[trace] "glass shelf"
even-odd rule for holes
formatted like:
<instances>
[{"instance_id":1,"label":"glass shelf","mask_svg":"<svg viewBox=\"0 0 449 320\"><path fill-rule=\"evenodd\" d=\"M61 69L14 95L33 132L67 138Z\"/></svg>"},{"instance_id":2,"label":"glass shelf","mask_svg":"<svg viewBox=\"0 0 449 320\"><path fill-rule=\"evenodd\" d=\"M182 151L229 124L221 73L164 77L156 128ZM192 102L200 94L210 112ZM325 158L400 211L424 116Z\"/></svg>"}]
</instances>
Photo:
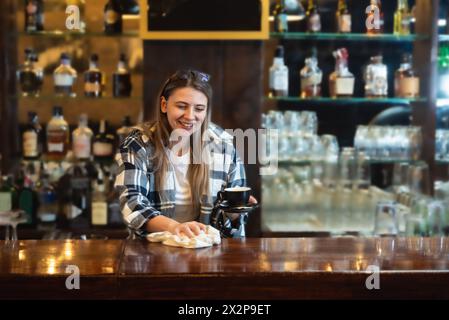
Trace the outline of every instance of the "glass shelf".
<instances>
[{"instance_id":1,"label":"glass shelf","mask_svg":"<svg viewBox=\"0 0 449 320\"><path fill-rule=\"evenodd\" d=\"M273 32L269 34L271 38L285 39L304 40L315 40L328 41L333 40L356 41L374 41L397 42L412 42L418 40L424 40L428 38L428 36L415 34L411 35L378 34L374 35L370 35L362 33L316 33L294 32L289 32L283 33ZM449 40L449 34L448 37Z\"/></svg>"},{"instance_id":2,"label":"glass shelf","mask_svg":"<svg viewBox=\"0 0 449 320\"><path fill-rule=\"evenodd\" d=\"M382 160L378 159L374 159L372 160L368 160L369 163L374 165L377 164L389 164L402 163L415 164L423 162L421 161L423 160L391 159L386 159ZM324 161L322 160L310 160L292 161L288 161L282 160L284 161L278 161L278 165L279 167L302 166L306 166L311 165L315 163L320 163ZM449 160L444 163L449 164Z\"/></svg>"},{"instance_id":3,"label":"glass shelf","mask_svg":"<svg viewBox=\"0 0 449 320\"><path fill-rule=\"evenodd\" d=\"M361 97L345 98L331 98L327 97L313 98L287 97L265 97L265 100L270 101L282 101L296 103L322 103L344 105L370 104L380 104L403 105L408 105L412 102L424 102L427 100L424 98L409 99L401 98L365 98Z\"/></svg>"},{"instance_id":4,"label":"glass shelf","mask_svg":"<svg viewBox=\"0 0 449 320\"><path fill-rule=\"evenodd\" d=\"M122 101L132 100L133 101L138 100L143 101L143 97L139 96L123 97L105 96L99 97L87 97L83 95L78 95L74 97L61 96L51 95L29 96L23 96L19 94L17 97L18 99L37 100L43 100L47 101L58 100L63 100L74 101L78 100L89 101L109 101L113 100Z\"/></svg>"},{"instance_id":5,"label":"glass shelf","mask_svg":"<svg viewBox=\"0 0 449 320\"><path fill-rule=\"evenodd\" d=\"M449 165L449 160L435 160L435 163L439 165Z\"/></svg>"},{"instance_id":6,"label":"glass shelf","mask_svg":"<svg viewBox=\"0 0 449 320\"><path fill-rule=\"evenodd\" d=\"M69 37L109 37L113 38L115 37L119 38L124 37L131 37L129 38L135 37L135 38L139 37L139 31L126 31L119 34L106 34L103 32L89 32L91 31L83 32L78 32L68 31L54 30L52 31L26 32L18 32L19 36L42 37L54 37L58 38L58 37L62 38Z\"/></svg>"}]
</instances>

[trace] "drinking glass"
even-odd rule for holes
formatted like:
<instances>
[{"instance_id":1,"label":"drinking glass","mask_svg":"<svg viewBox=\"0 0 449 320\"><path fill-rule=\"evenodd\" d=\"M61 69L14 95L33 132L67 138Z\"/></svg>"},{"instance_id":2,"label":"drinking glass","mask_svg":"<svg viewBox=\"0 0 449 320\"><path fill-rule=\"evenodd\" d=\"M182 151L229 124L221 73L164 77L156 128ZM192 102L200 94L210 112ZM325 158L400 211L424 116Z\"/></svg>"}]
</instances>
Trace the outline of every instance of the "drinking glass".
<instances>
[{"instance_id":1,"label":"drinking glass","mask_svg":"<svg viewBox=\"0 0 449 320\"><path fill-rule=\"evenodd\" d=\"M377 203L375 217L374 235L381 236L396 236L398 233L397 203L393 201L381 201Z\"/></svg>"}]
</instances>

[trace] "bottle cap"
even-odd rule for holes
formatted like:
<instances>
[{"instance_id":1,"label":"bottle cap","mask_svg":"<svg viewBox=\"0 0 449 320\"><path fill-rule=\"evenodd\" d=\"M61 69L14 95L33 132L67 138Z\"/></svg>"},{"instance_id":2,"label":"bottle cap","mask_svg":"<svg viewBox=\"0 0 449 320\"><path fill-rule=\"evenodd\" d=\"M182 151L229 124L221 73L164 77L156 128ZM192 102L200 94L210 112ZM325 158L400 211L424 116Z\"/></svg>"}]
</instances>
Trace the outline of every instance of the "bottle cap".
<instances>
[{"instance_id":1,"label":"bottle cap","mask_svg":"<svg viewBox=\"0 0 449 320\"><path fill-rule=\"evenodd\" d=\"M91 55L91 61L96 62L98 62L99 58L97 54L96 55L95 53Z\"/></svg>"},{"instance_id":2,"label":"bottle cap","mask_svg":"<svg viewBox=\"0 0 449 320\"><path fill-rule=\"evenodd\" d=\"M56 116L62 116L63 114L63 108L60 106L54 106L53 109L53 115Z\"/></svg>"},{"instance_id":3,"label":"bottle cap","mask_svg":"<svg viewBox=\"0 0 449 320\"><path fill-rule=\"evenodd\" d=\"M123 62L127 61L126 60L126 55L123 53L121 53L119 57L119 60Z\"/></svg>"},{"instance_id":4,"label":"bottle cap","mask_svg":"<svg viewBox=\"0 0 449 320\"><path fill-rule=\"evenodd\" d=\"M36 116L37 118L37 113L32 111L29 111L28 114L28 118L31 123L35 118Z\"/></svg>"},{"instance_id":5,"label":"bottle cap","mask_svg":"<svg viewBox=\"0 0 449 320\"><path fill-rule=\"evenodd\" d=\"M127 126L127 127L131 126L131 119L129 115L128 115L124 117L122 122L123 126Z\"/></svg>"},{"instance_id":6,"label":"bottle cap","mask_svg":"<svg viewBox=\"0 0 449 320\"><path fill-rule=\"evenodd\" d=\"M64 52L62 54L61 52L60 59L63 60L70 60L70 58L68 54Z\"/></svg>"},{"instance_id":7,"label":"bottle cap","mask_svg":"<svg viewBox=\"0 0 449 320\"><path fill-rule=\"evenodd\" d=\"M284 47L282 45L278 45L280 46L277 46L275 53L275 57L283 58L284 56Z\"/></svg>"}]
</instances>

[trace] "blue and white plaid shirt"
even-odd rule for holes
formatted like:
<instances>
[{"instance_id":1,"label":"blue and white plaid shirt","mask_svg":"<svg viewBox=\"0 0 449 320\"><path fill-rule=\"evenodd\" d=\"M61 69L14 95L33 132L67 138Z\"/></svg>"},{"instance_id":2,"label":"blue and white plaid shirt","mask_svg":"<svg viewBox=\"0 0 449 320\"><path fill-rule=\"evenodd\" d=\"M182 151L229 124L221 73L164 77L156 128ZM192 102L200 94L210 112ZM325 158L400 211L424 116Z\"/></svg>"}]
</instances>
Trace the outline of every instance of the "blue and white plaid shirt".
<instances>
[{"instance_id":1,"label":"blue and white plaid shirt","mask_svg":"<svg viewBox=\"0 0 449 320\"><path fill-rule=\"evenodd\" d=\"M154 147L146 134L142 130L138 129L132 132L122 143L116 156L116 161L118 165L118 170L115 185L120 196L120 204L125 223L136 235L144 236L148 233L145 229L146 222L158 215L172 216L175 206L175 180L173 167L169 166L163 191L157 190L151 157ZM246 180L244 166L238 155L233 143L233 136L211 122L208 129L207 151L209 158L210 170L209 195L202 195L201 210L198 214L198 221L205 222L209 221L210 214L218 192L224 184L225 187L246 186ZM164 198L168 201L160 201Z\"/></svg>"}]
</instances>

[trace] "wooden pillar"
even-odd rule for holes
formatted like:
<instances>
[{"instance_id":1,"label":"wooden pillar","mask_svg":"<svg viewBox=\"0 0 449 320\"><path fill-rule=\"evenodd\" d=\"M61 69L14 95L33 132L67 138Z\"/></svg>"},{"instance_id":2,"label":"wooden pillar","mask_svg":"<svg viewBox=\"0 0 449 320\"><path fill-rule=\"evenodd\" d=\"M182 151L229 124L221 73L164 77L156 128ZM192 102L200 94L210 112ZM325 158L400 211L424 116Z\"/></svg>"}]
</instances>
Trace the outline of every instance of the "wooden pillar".
<instances>
[{"instance_id":1,"label":"wooden pillar","mask_svg":"<svg viewBox=\"0 0 449 320\"><path fill-rule=\"evenodd\" d=\"M16 83L15 74L17 66L17 58L16 45L17 41L16 36L15 6L17 1L13 0L2 0L0 3L0 50L2 53L0 56L0 151L2 155L1 171L4 173L8 172L12 165L12 158L18 150L18 144L19 130L17 122L17 99L15 98L16 88Z\"/></svg>"},{"instance_id":2,"label":"wooden pillar","mask_svg":"<svg viewBox=\"0 0 449 320\"><path fill-rule=\"evenodd\" d=\"M433 182L436 173L435 162L436 103L437 91L437 82L438 38L438 22L439 0L417 0L416 21L416 34L429 36L424 40L415 42L414 51L414 65L420 77L421 87L421 96L427 98L426 102L412 103L413 108L412 113L413 117L412 124L422 127L423 139L422 156L421 158L429 164L431 182Z\"/></svg>"}]
</instances>

